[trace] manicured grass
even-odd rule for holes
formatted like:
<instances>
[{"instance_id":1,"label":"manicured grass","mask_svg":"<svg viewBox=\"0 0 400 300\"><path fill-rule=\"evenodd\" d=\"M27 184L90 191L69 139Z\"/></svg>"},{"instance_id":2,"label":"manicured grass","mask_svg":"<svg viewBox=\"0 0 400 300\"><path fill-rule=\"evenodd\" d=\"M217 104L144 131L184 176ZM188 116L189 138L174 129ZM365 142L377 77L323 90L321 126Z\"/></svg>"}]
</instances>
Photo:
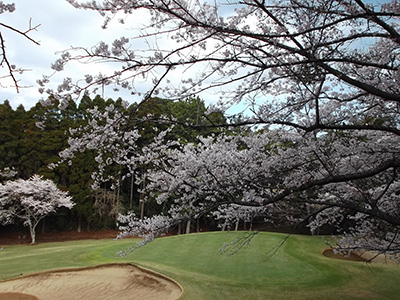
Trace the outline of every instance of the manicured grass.
<instances>
[{"instance_id":1,"label":"manicured grass","mask_svg":"<svg viewBox=\"0 0 400 300\"><path fill-rule=\"evenodd\" d=\"M290 237L276 253L271 256L271 250L282 242L286 235L273 233L261 233L256 235L250 247L241 250L233 256L222 255L219 250L224 242L229 242L246 233L230 232L216 232L166 237L155 241L123 258L116 254L117 250L126 249L134 243L132 239L118 241L110 240L92 240L41 244L34 246L6 246L0 253L0 280L49 269L95 265L111 262L133 262L166 275L178 281L185 290L181 299L221 299L226 297L232 299L396 299L400 296L400 265L368 264L327 258L321 255L322 251L326 246L323 238L294 235Z\"/></svg>"}]
</instances>

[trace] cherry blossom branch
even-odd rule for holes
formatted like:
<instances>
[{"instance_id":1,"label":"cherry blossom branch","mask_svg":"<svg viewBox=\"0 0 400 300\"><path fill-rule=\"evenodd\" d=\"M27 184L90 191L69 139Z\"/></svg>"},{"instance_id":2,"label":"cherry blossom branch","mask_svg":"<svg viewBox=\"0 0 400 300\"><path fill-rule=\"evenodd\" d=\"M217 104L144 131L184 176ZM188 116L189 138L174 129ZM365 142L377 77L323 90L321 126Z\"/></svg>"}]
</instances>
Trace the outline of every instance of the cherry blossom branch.
<instances>
[{"instance_id":1,"label":"cherry blossom branch","mask_svg":"<svg viewBox=\"0 0 400 300\"><path fill-rule=\"evenodd\" d=\"M29 27L26 31L22 31L1 22L0 21L0 26L1 26L17 33L21 35L32 42L37 45L41 45L39 44L41 43L32 38L28 35L31 31L37 31L37 30L41 25L42 24L35 25L37 26L32 27L32 20L30 19L29 23Z\"/></svg>"}]
</instances>

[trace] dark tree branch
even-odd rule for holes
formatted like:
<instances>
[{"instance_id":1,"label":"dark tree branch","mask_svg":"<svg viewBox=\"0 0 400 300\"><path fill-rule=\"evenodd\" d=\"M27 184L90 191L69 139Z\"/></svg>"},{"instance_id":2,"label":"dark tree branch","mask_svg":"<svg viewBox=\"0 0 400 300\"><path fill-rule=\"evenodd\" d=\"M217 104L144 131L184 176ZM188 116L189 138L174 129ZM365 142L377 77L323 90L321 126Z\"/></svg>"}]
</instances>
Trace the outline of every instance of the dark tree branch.
<instances>
[{"instance_id":1,"label":"dark tree branch","mask_svg":"<svg viewBox=\"0 0 400 300\"><path fill-rule=\"evenodd\" d=\"M388 170L400 168L400 161L397 157L383 162L379 165L362 172L358 173L345 174L330 176L316 180L311 180L299 186L289 187L285 188L282 192L273 197L266 199L262 204L251 203L239 201L233 203L244 206L252 206L256 207L263 206L282 201L294 194L315 188L328 185L334 183L338 183L349 182L362 179L370 178ZM323 202L310 199L302 202L313 204L327 205L349 209L377 217L382 220L384 220L393 225L400 225L400 217L395 217L381 211L369 209L365 207L360 206L355 203L350 201L343 203L338 202L332 203L323 201Z\"/></svg>"},{"instance_id":2,"label":"dark tree branch","mask_svg":"<svg viewBox=\"0 0 400 300\"><path fill-rule=\"evenodd\" d=\"M11 64L7 56L6 52L6 48L5 41L1 32L0 30L0 41L1 55L2 57L0 62L0 66L2 66L4 62L7 68L8 72L8 73L14 83L17 93L19 93L19 91L20 87L17 79L14 74L17 71L21 72L25 71L21 69L17 70L15 66ZM22 36L37 45L40 45L40 43L32 38L28 35L31 31L36 31L40 24L36 26L32 27L31 23L31 19L30 21L28 30L24 31L21 31L13 27L6 24L0 22L0 27L3 27L16 33Z\"/></svg>"}]
</instances>

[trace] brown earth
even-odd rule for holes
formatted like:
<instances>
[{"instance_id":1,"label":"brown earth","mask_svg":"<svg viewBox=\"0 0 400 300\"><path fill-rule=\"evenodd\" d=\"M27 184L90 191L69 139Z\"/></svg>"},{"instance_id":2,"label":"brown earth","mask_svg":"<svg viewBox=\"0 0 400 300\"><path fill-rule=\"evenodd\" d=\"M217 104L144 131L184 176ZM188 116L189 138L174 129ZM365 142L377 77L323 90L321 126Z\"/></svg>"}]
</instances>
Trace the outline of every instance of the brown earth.
<instances>
[{"instance_id":1,"label":"brown earth","mask_svg":"<svg viewBox=\"0 0 400 300\"><path fill-rule=\"evenodd\" d=\"M44 233L36 233L36 243L54 242L65 241L79 240L90 239L112 239L118 236L118 231L114 230L102 230L98 231L84 231L80 232L74 231L56 232ZM25 232L1 232L1 226L0 228L0 248L2 245L23 244L30 244L31 240L29 233Z\"/></svg>"},{"instance_id":2,"label":"brown earth","mask_svg":"<svg viewBox=\"0 0 400 300\"><path fill-rule=\"evenodd\" d=\"M0 282L0 300L6 299L9 300L51 300L55 299L60 300L67 300L71 299L78 300L106 300L113 299L124 300L143 299L154 300L161 299L163 300L176 299L181 295L182 291L181 287L175 282L168 278L161 275L131 264L108 264L94 267L84 268L67 269L54 271L48 271L11 280Z\"/></svg>"}]
</instances>

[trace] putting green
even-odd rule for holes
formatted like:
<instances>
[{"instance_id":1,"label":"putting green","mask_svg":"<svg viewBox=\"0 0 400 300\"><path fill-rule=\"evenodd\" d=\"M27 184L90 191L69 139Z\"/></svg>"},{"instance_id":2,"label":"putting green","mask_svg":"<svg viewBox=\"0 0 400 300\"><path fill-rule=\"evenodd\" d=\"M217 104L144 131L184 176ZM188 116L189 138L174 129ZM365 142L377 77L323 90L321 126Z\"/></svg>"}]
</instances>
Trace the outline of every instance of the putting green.
<instances>
[{"instance_id":1,"label":"putting green","mask_svg":"<svg viewBox=\"0 0 400 300\"><path fill-rule=\"evenodd\" d=\"M326 246L323 237L292 235L282 244L287 235L274 233L260 233L255 236L250 247L241 250L232 256L221 254L219 250L224 242L234 241L238 236L245 236L244 232L215 232L165 237L157 240L142 248L136 250L123 258L115 253L135 244L135 240L129 239L117 241L111 240L91 240L40 244L36 246L6 246L0 253L0 280L19 277L21 273L25 275L42 271L73 267L84 267L116 262L121 263L131 262L165 275L175 280L183 287L184 291L180 299L219 299L227 297L231 299L338 299L397 299L400 292L400 266L394 264L366 263L332 259L321 255Z\"/></svg>"}]
</instances>

